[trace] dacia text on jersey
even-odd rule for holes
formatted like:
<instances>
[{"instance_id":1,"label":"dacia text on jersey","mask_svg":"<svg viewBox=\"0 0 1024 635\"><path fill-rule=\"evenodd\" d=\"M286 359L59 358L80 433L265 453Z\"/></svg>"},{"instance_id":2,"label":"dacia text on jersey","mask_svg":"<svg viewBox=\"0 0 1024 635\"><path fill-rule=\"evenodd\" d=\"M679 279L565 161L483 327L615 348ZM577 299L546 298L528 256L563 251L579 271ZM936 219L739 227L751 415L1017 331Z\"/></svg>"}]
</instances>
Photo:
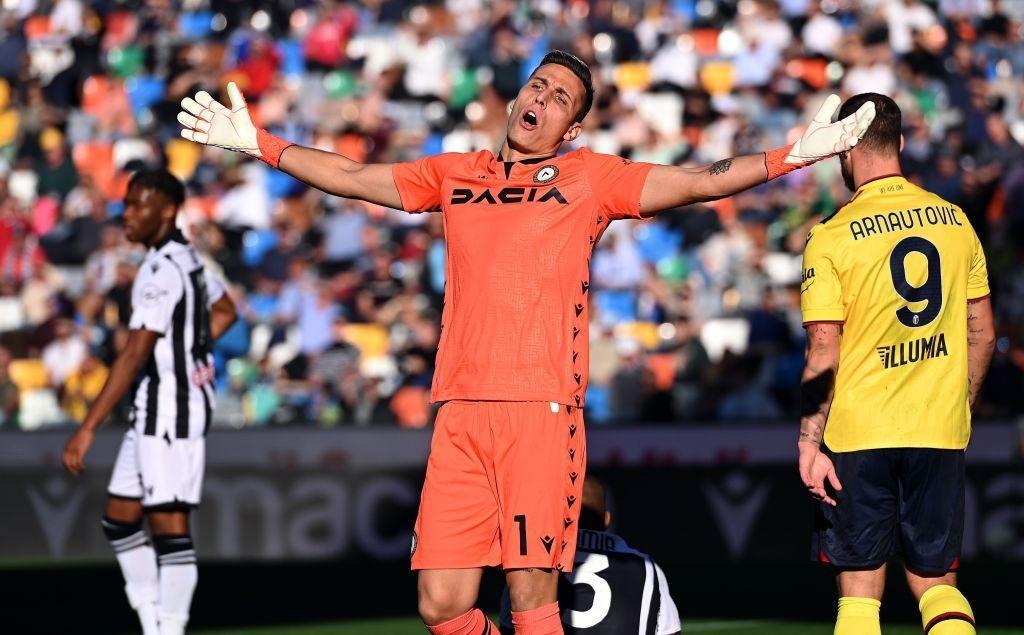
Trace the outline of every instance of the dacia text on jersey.
<instances>
[{"instance_id":1,"label":"dacia text on jersey","mask_svg":"<svg viewBox=\"0 0 1024 635\"><path fill-rule=\"evenodd\" d=\"M485 189L479 192L466 188L457 188L453 190L450 201L450 205L470 204L514 204L524 202L534 202L541 203L552 200L564 205L568 204L566 199L556 187L550 187L542 192L542 188L505 187L495 191Z\"/></svg>"},{"instance_id":2,"label":"dacia text on jersey","mask_svg":"<svg viewBox=\"0 0 1024 635\"><path fill-rule=\"evenodd\" d=\"M850 221L849 226L853 239L857 240L877 234L899 231L930 225L946 225L963 226L963 222L957 218L958 213L963 213L958 208L946 206L927 206L892 212L875 214Z\"/></svg>"}]
</instances>

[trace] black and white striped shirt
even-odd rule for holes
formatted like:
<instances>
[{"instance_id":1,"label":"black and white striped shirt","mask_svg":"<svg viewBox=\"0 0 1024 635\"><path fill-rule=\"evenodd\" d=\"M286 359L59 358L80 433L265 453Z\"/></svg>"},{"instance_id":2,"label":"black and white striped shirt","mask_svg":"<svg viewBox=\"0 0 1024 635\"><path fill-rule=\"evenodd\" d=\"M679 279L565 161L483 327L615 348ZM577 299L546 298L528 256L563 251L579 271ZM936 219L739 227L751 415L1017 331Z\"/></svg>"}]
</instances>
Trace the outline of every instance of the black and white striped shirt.
<instances>
[{"instance_id":1,"label":"black and white striped shirt","mask_svg":"<svg viewBox=\"0 0 1024 635\"><path fill-rule=\"evenodd\" d=\"M165 240L148 251L133 284L130 329L144 329L161 335L148 362L135 394L132 415L133 424L142 434L192 439L204 437L211 419L214 400L214 372L210 323L210 308L224 293L223 285L207 272L193 248L179 232L175 231Z\"/></svg>"},{"instance_id":2,"label":"black and white striped shirt","mask_svg":"<svg viewBox=\"0 0 1024 635\"><path fill-rule=\"evenodd\" d=\"M573 572L562 575L559 581L558 599L565 635L667 635L680 632L681 626L677 608L670 594L664 573L651 557L628 546L622 538L612 533L581 529L579 533ZM511 633L513 629L506 590L500 626L503 633Z\"/></svg>"}]
</instances>

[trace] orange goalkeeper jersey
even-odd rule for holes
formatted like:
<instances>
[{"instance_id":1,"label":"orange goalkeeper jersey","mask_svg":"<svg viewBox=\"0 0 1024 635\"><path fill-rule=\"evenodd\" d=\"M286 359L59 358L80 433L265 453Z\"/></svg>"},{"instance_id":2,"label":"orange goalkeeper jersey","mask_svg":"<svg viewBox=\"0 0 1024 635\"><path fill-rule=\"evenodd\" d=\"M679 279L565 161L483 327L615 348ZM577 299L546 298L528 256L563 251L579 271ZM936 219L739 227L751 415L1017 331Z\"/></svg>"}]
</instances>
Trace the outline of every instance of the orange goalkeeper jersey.
<instances>
[{"instance_id":1,"label":"orange goalkeeper jersey","mask_svg":"<svg viewBox=\"0 0 1024 635\"><path fill-rule=\"evenodd\" d=\"M442 211L446 238L446 286L441 335L431 396L433 402L451 400L551 401L574 406L583 406L588 372L588 312L589 262L595 245L611 220L640 217L639 204L642 189L651 165L580 149L554 158L511 163L498 160L490 151L443 154L393 166L393 175L406 211Z\"/></svg>"}]
</instances>

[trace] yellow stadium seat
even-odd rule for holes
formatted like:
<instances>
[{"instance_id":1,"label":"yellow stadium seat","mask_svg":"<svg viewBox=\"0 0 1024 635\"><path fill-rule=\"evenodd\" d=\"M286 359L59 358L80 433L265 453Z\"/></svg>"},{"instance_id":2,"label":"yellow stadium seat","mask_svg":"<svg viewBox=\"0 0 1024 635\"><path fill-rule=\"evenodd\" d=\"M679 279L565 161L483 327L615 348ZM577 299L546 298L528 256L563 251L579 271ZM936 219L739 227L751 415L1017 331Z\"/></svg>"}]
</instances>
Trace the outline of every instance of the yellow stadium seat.
<instances>
[{"instance_id":1,"label":"yellow stadium seat","mask_svg":"<svg viewBox=\"0 0 1024 635\"><path fill-rule=\"evenodd\" d=\"M637 340L645 349L650 350L656 348L659 343L658 327L655 323L638 321L636 322L626 322L615 325L614 334L616 338Z\"/></svg>"},{"instance_id":2,"label":"yellow stadium seat","mask_svg":"<svg viewBox=\"0 0 1024 635\"><path fill-rule=\"evenodd\" d=\"M700 75L701 83L705 90L712 95L726 94L731 91L735 80L735 69L732 63L725 61L713 61L706 64L700 69Z\"/></svg>"},{"instance_id":3,"label":"yellow stadium seat","mask_svg":"<svg viewBox=\"0 0 1024 635\"><path fill-rule=\"evenodd\" d=\"M170 139L165 148L169 171L179 178L186 181L190 179L194 173L197 166L201 159L202 146L179 137Z\"/></svg>"},{"instance_id":4,"label":"yellow stadium seat","mask_svg":"<svg viewBox=\"0 0 1024 635\"><path fill-rule=\"evenodd\" d=\"M614 76L614 82L617 88L621 91L643 91L649 87L651 79L651 72L649 63L635 62L627 62L616 65Z\"/></svg>"},{"instance_id":5,"label":"yellow stadium seat","mask_svg":"<svg viewBox=\"0 0 1024 635\"><path fill-rule=\"evenodd\" d=\"M386 328L379 324L350 324L345 326L344 335L348 341L360 350L361 356L364 360L383 356L387 354L389 347L389 338Z\"/></svg>"},{"instance_id":6,"label":"yellow stadium seat","mask_svg":"<svg viewBox=\"0 0 1024 635\"><path fill-rule=\"evenodd\" d=\"M15 359L10 362L8 369L9 375L12 381L22 392L30 390L37 390L49 387L49 380L48 373L41 359Z\"/></svg>"}]
</instances>

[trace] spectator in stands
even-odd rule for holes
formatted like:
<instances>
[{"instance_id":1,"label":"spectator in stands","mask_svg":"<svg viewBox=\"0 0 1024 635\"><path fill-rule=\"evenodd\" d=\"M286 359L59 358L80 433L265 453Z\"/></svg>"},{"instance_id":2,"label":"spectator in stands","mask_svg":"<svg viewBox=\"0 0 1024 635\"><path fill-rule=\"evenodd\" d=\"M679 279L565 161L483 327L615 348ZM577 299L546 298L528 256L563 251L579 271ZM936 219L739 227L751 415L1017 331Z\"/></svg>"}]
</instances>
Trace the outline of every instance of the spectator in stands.
<instances>
[{"instance_id":1,"label":"spectator in stands","mask_svg":"<svg viewBox=\"0 0 1024 635\"><path fill-rule=\"evenodd\" d=\"M73 374L77 372L88 357L88 349L84 340L70 320L62 318L55 322L54 339L42 350L42 359L48 373L51 385L58 388L62 387L68 378Z\"/></svg>"},{"instance_id":2,"label":"spectator in stands","mask_svg":"<svg viewBox=\"0 0 1024 635\"><path fill-rule=\"evenodd\" d=\"M20 402L19 395L19 388L12 380L9 373L9 366L12 360L12 355L6 347L0 346L0 428L16 429L20 426L18 418Z\"/></svg>"},{"instance_id":3,"label":"spectator in stands","mask_svg":"<svg viewBox=\"0 0 1024 635\"><path fill-rule=\"evenodd\" d=\"M218 352L218 368L226 369L217 397L237 401L235 424L300 421L324 425L387 422L420 426L425 412L420 388L428 384L440 330L446 254L440 214L411 215L311 194L302 184L247 161L182 141L173 120L179 99L201 87L214 94L238 77L263 125L289 137L372 162L403 161L438 152L494 148L500 143L507 99L540 50L563 45L592 63L598 93L578 144L632 158L685 165L785 143L828 91L886 93L898 100L906 115L904 173L962 206L988 250L999 324L1010 340L978 408L981 413L1012 412L1024 356L1018 354L1024 196L1024 105L1023 2L993 2L986 13L958 0L745 1L667 2L636 5L595 1L585 13L578 4L545 1L344 4L272 3L218 3L213 23L190 3L143 3L129 13L119 4L64 0L0 9L0 289L5 297L2 339L21 351L28 340L41 347L55 315L73 316L101 360L108 360L126 316L138 253L125 250L116 236L126 166L165 162L187 182L192 203L182 228L233 283L246 322ZM807 229L847 200L835 162L826 161L753 192L645 221L623 221L599 241L592 259L591 420L746 418L794 414L793 361L802 355L801 329L794 327L791 295ZM348 362L333 333L341 315L345 326L368 327L378 342L369 354L364 341L349 341L360 356ZM724 322L728 328L702 342L695 326ZM226 370L235 359L248 370L233 385ZM340 362L342 381L323 381Z\"/></svg>"}]
</instances>

